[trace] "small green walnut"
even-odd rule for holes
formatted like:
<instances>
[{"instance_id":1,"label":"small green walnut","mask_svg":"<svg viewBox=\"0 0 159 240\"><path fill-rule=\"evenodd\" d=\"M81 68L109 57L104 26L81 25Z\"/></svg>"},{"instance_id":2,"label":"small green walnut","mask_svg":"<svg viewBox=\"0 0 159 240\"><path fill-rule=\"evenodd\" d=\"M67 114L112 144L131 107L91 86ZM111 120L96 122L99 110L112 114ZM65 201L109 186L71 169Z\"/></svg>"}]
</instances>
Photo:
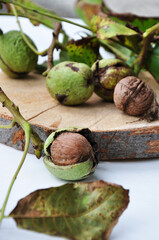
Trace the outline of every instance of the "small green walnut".
<instances>
[{"instance_id":1,"label":"small green walnut","mask_svg":"<svg viewBox=\"0 0 159 240\"><path fill-rule=\"evenodd\" d=\"M62 129L52 133L49 136L46 140L44 145L44 149L46 156L44 156L44 163L49 171L57 177L66 180L78 180L86 178L94 173L96 167L98 163L97 156L97 146L92 137L91 133L88 129L68 128L66 129Z\"/></svg>"},{"instance_id":2,"label":"small green walnut","mask_svg":"<svg viewBox=\"0 0 159 240\"><path fill-rule=\"evenodd\" d=\"M10 31L4 34L3 34L1 30L0 35L0 67L2 70L4 72L9 76L13 78L17 78L22 77L24 76L35 68L37 64L38 57L28 46L24 41L19 31ZM25 35L30 43L36 48L35 44L33 42L29 37Z\"/></svg>"},{"instance_id":3,"label":"small green walnut","mask_svg":"<svg viewBox=\"0 0 159 240\"><path fill-rule=\"evenodd\" d=\"M93 77L95 85L95 90L94 88L95 93L103 99L107 101L113 101L113 98L114 88L119 81L123 78L130 75L133 75L133 73L129 66L127 65L122 61L118 59L103 59L99 61L97 61L92 65Z\"/></svg>"},{"instance_id":4,"label":"small green walnut","mask_svg":"<svg viewBox=\"0 0 159 240\"><path fill-rule=\"evenodd\" d=\"M76 105L84 103L84 102L90 98L94 90L93 75L92 71L86 64L82 63L78 63L69 61L65 61L65 62L60 63L53 67L49 72L47 76L47 80L46 84L50 94L54 99L58 100L61 104L68 105Z\"/></svg>"}]
</instances>

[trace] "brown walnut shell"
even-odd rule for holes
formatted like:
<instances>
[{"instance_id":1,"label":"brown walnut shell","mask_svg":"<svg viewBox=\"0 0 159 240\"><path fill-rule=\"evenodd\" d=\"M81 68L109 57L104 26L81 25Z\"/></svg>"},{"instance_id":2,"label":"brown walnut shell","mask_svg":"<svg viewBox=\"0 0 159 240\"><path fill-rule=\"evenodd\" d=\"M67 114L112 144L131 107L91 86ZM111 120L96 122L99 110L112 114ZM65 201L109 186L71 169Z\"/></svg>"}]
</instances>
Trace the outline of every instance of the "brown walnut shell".
<instances>
[{"instance_id":1,"label":"brown walnut shell","mask_svg":"<svg viewBox=\"0 0 159 240\"><path fill-rule=\"evenodd\" d=\"M51 149L50 147L52 161L57 165L72 165L78 163L83 162L89 159L92 159L93 162L95 162L93 150L91 145L85 137L78 133L68 132L64 132L57 136L56 138L51 145Z\"/></svg>"},{"instance_id":2,"label":"brown walnut shell","mask_svg":"<svg viewBox=\"0 0 159 240\"><path fill-rule=\"evenodd\" d=\"M114 92L114 102L117 108L128 114L133 116L137 116L145 114L146 111L151 108L151 106L155 98L153 90L144 82L141 80L133 76L129 76L127 77L122 79L116 86Z\"/></svg>"}]
</instances>

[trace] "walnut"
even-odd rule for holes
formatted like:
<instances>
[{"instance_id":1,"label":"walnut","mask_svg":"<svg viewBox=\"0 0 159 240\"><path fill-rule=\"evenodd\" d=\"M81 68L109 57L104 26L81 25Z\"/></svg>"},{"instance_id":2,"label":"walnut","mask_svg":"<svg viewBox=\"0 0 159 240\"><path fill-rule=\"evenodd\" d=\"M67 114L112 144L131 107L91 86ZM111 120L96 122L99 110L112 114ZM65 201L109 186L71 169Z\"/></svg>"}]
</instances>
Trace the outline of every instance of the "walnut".
<instances>
[{"instance_id":1,"label":"walnut","mask_svg":"<svg viewBox=\"0 0 159 240\"><path fill-rule=\"evenodd\" d=\"M85 137L78 133L68 132L63 132L54 140L50 148L52 161L55 163L53 164L62 165L71 165L77 163L83 162L89 159L92 159L93 161L94 157L93 150L91 145Z\"/></svg>"},{"instance_id":2,"label":"walnut","mask_svg":"<svg viewBox=\"0 0 159 240\"><path fill-rule=\"evenodd\" d=\"M44 149L45 155L43 160L45 165L49 171L57 177L66 180L78 180L86 178L93 174L98 164L98 159L97 155L98 151L98 148L93 135L89 129L68 127L70 128L60 129L51 133L46 140L44 145Z\"/></svg>"},{"instance_id":3,"label":"walnut","mask_svg":"<svg viewBox=\"0 0 159 240\"><path fill-rule=\"evenodd\" d=\"M141 116L141 118L145 119L148 121L152 121L158 119L158 104L155 98L155 95L153 90L144 82L138 78L137 78L133 76L128 76L130 77L123 78L116 86L114 92L114 102L117 108L122 111L129 115L136 116Z\"/></svg>"}]
</instances>

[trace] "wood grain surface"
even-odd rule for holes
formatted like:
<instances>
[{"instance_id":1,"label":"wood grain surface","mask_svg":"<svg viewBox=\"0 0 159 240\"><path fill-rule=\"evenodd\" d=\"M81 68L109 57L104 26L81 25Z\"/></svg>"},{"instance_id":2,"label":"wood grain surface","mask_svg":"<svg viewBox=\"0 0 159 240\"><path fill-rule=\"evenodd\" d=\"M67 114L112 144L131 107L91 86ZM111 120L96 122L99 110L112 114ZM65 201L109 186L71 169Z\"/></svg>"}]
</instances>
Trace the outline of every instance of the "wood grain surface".
<instances>
[{"instance_id":1,"label":"wood grain surface","mask_svg":"<svg viewBox=\"0 0 159 240\"><path fill-rule=\"evenodd\" d=\"M3 73L0 73L0 86L11 100L19 107L21 113L25 119L29 121L41 137L45 140L50 132L60 128L71 126L89 128L93 131L98 144L100 153L99 156L100 160L109 160L155 158L159 156L159 121L148 123L145 120L141 121L136 117L129 116L119 111L114 104L105 102L94 94L92 96L87 102L82 105L73 107L60 105L58 102L51 98L46 88L44 77L33 72L24 79L11 79ZM0 129L0 142L16 148L22 150L24 146L24 136L23 131L19 128L15 127L9 130L5 129ZM159 85L148 73L144 73L140 77L151 86L154 90L159 101ZM7 109L0 106L0 124L9 124L12 118L11 114ZM31 144L29 152L33 153L33 149Z\"/></svg>"}]
</instances>

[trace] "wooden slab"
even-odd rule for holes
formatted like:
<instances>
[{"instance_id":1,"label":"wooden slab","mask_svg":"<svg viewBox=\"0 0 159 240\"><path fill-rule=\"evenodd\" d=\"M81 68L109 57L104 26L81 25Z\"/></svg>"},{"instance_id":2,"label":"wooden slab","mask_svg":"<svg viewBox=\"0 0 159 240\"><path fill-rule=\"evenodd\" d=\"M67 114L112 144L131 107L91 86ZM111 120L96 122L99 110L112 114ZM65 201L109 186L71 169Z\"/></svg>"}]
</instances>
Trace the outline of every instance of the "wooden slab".
<instances>
[{"instance_id":1,"label":"wooden slab","mask_svg":"<svg viewBox=\"0 0 159 240\"><path fill-rule=\"evenodd\" d=\"M94 94L85 104L73 107L60 105L60 104L50 97L45 84L45 78L38 74L32 73L25 79L11 79L3 73L0 73L0 86L14 103L19 106L20 111L26 120L28 120L41 137L45 140L49 133L55 129L70 126L76 126L88 128L93 131L99 146L100 154L100 160L108 160L112 159L117 160L123 159L154 158L159 157L159 121L148 123L145 121L138 121L138 118L129 116L119 111L113 103L109 103L102 101L99 97ZM16 148L22 150L24 146L24 138L23 133L19 128L15 127L9 130L5 129L0 129L0 142ZM141 75L142 79L152 86L155 92L159 102L159 86L153 78L148 73ZM12 118L11 114L7 109L0 106L0 124L9 124ZM33 153L33 149L31 144L29 152Z\"/></svg>"}]
</instances>

